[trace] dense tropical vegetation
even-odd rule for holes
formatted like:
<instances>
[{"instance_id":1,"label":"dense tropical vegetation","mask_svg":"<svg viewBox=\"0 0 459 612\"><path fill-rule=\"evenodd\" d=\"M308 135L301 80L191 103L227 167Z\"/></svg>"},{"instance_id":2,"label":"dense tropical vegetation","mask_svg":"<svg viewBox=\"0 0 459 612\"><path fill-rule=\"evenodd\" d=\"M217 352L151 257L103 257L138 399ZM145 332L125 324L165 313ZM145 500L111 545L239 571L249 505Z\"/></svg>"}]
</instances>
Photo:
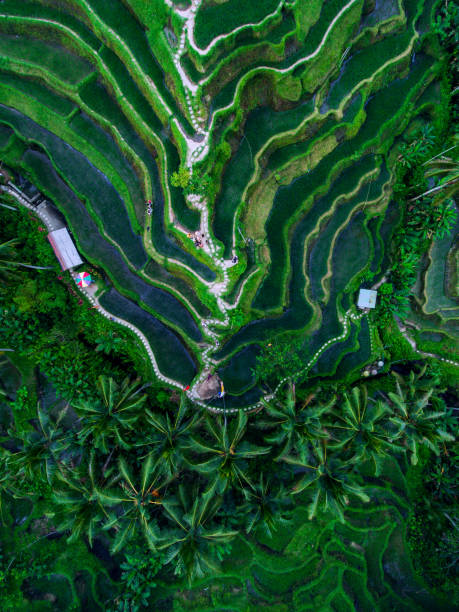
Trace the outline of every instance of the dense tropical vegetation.
<instances>
[{"instance_id":1,"label":"dense tropical vegetation","mask_svg":"<svg viewBox=\"0 0 459 612\"><path fill-rule=\"evenodd\" d=\"M257 61L280 63L309 50L309 33L316 45L343 3L204 1L195 23L197 40L211 42L216 31L228 38L202 55L191 46L185 66L191 75L204 74L207 101L194 99L219 111L209 160L190 169L182 155L186 132L163 109L170 105L189 130L196 128L163 31L175 50L181 25L177 13L190 3L134 0L114 2L112 16L103 1L65 0L54 4L30 0L22 8L0 1L0 70L7 103L23 113L18 127L0 102L0 183L27 175L55 204L79 200L84 230L75 233L101 294L115 291L137 323L153 317L160 327L158 344L172 373L200 366L208 381L215 373L209 353L209 337L220 369L217 371L235 392L206 405L188 392L188 386L160 380L138 334L104 316L77 289L69 272L62 272L46 238L46 228L16 197L0 191L0 610L450 610L459 606L458 471L459 355L458 346L458 9L453 2L402 0L403 18L395 9L386 26L395 42L401 69L378 76L372 45L381 45L381 56L392 51L378 20L391 11L376 1L354 2L357 8L316 62L265 78L257 72L245 89L232 79ZM239 253L229 271L226 297L234 306L216 324L208 322L223 298L207 290L202 278L214 269L212 260L181 228L196 222L185 198L208 198L215 210L214 229L225 249L234 238ZM72 165L56 170L51 151L56 132L85 152L104 181L91 183L102 199L111 181L127 203L128 215L120 233L111 235L110 219L117 217L109 207L92 227L93 202L80 186L62 178ZM291 210L294 225L283 224L282 212L295 199L289 189L302 179L324 183L317 200L311 199L312 230ZM67 30L76 33L66 53L73 53L79 88L67 81L52 46L64 45ZM137 179L131 175L132 166L156 194L146 222L136 208ZM218 10L232 9L226 24L256 22L270 8L261 29L226 34ZM423 83L407 106L392 109L408 119L391 128L388 92L408 99L412 88ZM354 306L360 285L379 289L374 312L361 313ZM159 62L138 64L130 46L144 59L143 37L131 36L135 23L150 24L145 37ZM275 211L263 226L246 202L231 208L233 197L262 204L271 197ZM65 120L56 120L55 131L22 133L33 120L50 130L48 109L69 110ZM112 270L102 264L106 238L123 253ZM159 205L163 188L177 216L165 230ZM175 301L153 304L145 296L148 279ZM22 49L13 39L24 24L34 23L34 36ZM354 83L354 62L368 73L361 93L349 96ZM32 21L47 18L62 29L45 48L41 47L48 26ZM149 246L148 264L132 247L142 231ZM13 74L23 74L28 97L14 95ZM332 179L320 164L340 146ZM296 274L312 262L323 271L304 280ZM70 126L75 116L89 141L77 141ZM27 59L41 51L46 72L39 73ZM289 124L297 111L312 114L311 124ZM376 102L380 113L376 128L369 108ZM280 128L274 128L268 115L275 107ZM263 109L253 126L246 117ZM243 233L258 230L258 239L246 239ZM128 238L127 221L139 231ZM25 56L21 73L14 57ZM224 105L233 94L239 107ZM330 214L323 220L313 204ZM64 157L71 145L55 149ZM54 74L45 87L42 75ZM88 70L96 62L100 76ZM257 142L266 127L266 142Z\"/></svg>"}]
</instances>

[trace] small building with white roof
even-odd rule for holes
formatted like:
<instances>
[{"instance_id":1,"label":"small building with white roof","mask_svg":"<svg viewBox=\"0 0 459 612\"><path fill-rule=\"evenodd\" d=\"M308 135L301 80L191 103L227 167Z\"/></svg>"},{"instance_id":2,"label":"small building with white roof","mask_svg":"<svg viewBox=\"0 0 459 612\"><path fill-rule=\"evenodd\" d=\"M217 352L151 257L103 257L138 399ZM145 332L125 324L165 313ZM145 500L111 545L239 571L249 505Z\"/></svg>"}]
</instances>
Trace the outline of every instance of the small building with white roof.
<instances>
[{"instance_id":1,"label":"small building with white roof","mask_svg":"<svg viewBox=\"0 0 459 612\"><path fill-rule=\"evenodd\" d=\"M374 308L376 307L377 291L373 290L365 289L360 289L358 299L357 306L361 309Z\"/></svg>"},{"instance_id":2,"label":"small building with white roof","mask_svg":"<svg viewBox=\"0 0 459 612\"><path fill-rule=\"evenodd\" d=\"M48 234L48 239L58 259L63 271L73 268L82 264L83 262L79 255L79 254L67 229L66 228L62 228L53 231Z\"/></svg>"}]
</instances>

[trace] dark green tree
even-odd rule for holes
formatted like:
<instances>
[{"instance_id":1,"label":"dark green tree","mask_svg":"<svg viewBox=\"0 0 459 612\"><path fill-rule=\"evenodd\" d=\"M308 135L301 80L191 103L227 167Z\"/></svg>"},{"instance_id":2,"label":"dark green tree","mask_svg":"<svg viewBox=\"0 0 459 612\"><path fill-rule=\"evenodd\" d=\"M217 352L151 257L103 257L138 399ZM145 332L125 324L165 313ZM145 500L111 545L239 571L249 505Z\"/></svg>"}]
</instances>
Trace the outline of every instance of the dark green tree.
<instances>
[{"instance_id":1,"label":"dark green tree","mask_svg":"<svg viewBox=\"0 0 459 612\"><path fill-rule=\"evenodd\" d=\"M162 468L168 476L172 476L178 473L183 466L185 451L190 445L190 433L195 427L202 417L199 411L189 414L190 408L188 401L184 393L178 410L172 418L168 412L159 413L146 410L146 417L148 424L154 429L139 443L143 446L148 445L149 449L155 458L161 461Z\"/></svg>"},{"instance_id":2,"label":"dark green tree","mask_svg":"<svg viewBox=\"0 0 459 612\"><path fill-rule=\"evenodd\" d=\"M399 434L396 428L392 425L390 418L392 411L388 405L381 401L376 401L368 398L366 387L354 387L350 393L344 393L340 401L335 406L330 415L331 419L327 426L335 437L335 441L330 444L330 448L343 450L346 460L355 465L367 460L373 464L376 476L380 476L384 457L395 451L403 451L403 447L393 443Z\"/></svg>"},{"instance_id":3,"label":"dark green tree","mask_svg":"<svg viewBox=\"0 0 459 612\"><path fill-rule=\"evenodd\" d=\"M200 578L210 571L214 574L218 572L219 560L227 550L227 546L238 532L233 530L226 530L217 524L213 520L221 503L221 497L212 492L202 493L195 487L191 488L180 485L174 498L165 500L163 504L165 515L171 524L171 528L163 530L158 550L165 551L164 563L174 562L175 566L175 573L179 575L185 575L190 583L194 578Z\"/></svg>"},{"instance_id":4,"label":"dark green tree","mask_svg":"<svg viewBox=\"0 0 459 612\"><path fill-rule=\"evenodd\" d=\"M270 452L270 448L258 446L243 439L247 426L247 416L243 411L239 411L237 417L227 423L226 418L216 417L205 415L205 436L193 436L190 449L193 455L203 455L204 459L200 461L188 460L188 464L194 469L209 478L209 489L221 494L231 485L243 489L248 486L254 488L248 469L250 461Z\"/></svg>"},{"instance_id":5,"label":"dark green tree","mask_svg":"<svg viewBox=\"0 0 459 612\"><path fill-rule=\"evenodd\" d=\"M52 484L57 468L64 460L64 453L69 449L73 438L72 434L66 434L61 426L62 419L67 410L67 405L60 411L56 419L52 419L49 412L44 410L37 404L37 419L33 421L33 429L17 431L10 430L10 434L13 438L14 443L18 450L10 453L7 459L8 468L18 477L24 476L28 479L42 479ZM67 461L71 458L67 456L65 460Z\"/></svg>"},{"instance_id":6,"label":"dark green tree","mask_svg":"<svg viewBox=\"0 0 459 612\"><path fill-rule=\"evenodd\" d=\"M304 402L301 407L297 405L295 394L295 384L290 384L285 395L278 399L264 400L264 411L268 419L261 420L259 424L262 429L268 427L274 431L265 436L265 442L278 448L278 460L294 450L298 453L300 448L314 440L328 437L322 426L323 416L329 411L335 402L335 397L325 404L311 403L312 397Z\"/></svg>"},{"instance_id":7,"label":"dark green tree","mask_svg":"<svg viewBox=\"0 0 459 612\"><path fill-rule=\"evenodd\" d=\"M45 270L52 269L52 267L37 266L17 261L17 254L16 247L18 244L18 239L11 239L4 242L0 243L0 279L6 280L16 273L18 268L25 268L41 270Z\"/></svg>"},{"instance_id":8,"label":"dark green tree","mask_svg":"<svg viewBox=\"0 0 459 612\"><path fill-rule=\"evenodd\" d=\"M119 459L119 467L120 473L116 488L96 488L96 495L102 505L110 508L109 517L104 526L104 530L115 529L116 534L112 547L113 554L119 551L140 531L144 534L148 546L154 550L158 541L159 533L157 522L153 515L153 510L159 508L164 502L162 492L170 481L163 473L159 464L153 460L153 456L148 456L144 460L140 469L140 478L134 478L132 471L123 458Z\"/></svg>"},{"instance_id":9,"label":"dark green tree","mask_svg":"<svg viewBox=\"0 0 459 612\"><path fill-rule=\"evenodd\" d=\"M308 455L304 454L297 456L282 457L284 461L301 471L302 475L293 488L293 493L297 494L308 488L312 495L312 500L309 506L309 519L314 518L319 511L329 511L344 522L343 508L349 503L349 495L358 496L363 502L368 502L369 498L357 481L357 477L350 464L345 462L337 453L328 452L326 443L323 441L314 443L314 451Z\"/></svg>"},{"instance_id":10,"label":"dark green tree","mask_svg":"<svg viewBox=\"0 0 459 612\"><path fill-rule=\"evenodd\" d=\"M396 392L387 392L388 402L395 414L390 420L397 429L397 436L409 450L411 454L411 464L416 465L418 461L419 447L425 445L438 456L440 452L440 445L454 440L454 436L443 429L442 424L442 418L446 413L446 408L443 401L438 395L439 389L434 386L429 378L424 376L427 367L425 367L417 374L413 369L407 377L394 372L396 383Z\"/></svg>"},{"instance_id":11,"label":"dark green tree","mask_svg":"<svg viewBox=\"0 0 459 612\"><path fill-rule=\"evenodd\" d=\"M101 487L105 478L101 475L98 480L95 475L95 453L91 452L89 459L85 464L73 470L66 468L60 470L57 475L57 482L53 490L52 499L56 506L56 511L53 517L59 531L71 531L67 539L69 543L79 540L81 536L87 536L91 548L93 544L93 538L100 526L102 521L109 518L108 514L101 502L96 490L97 486Z\"/></svg>"},{"instance_id":12,"label":"dark green tree","mask_svg":"<svg viewBox=\"0 0 459 612\"><path fill-rule=\"evenodd\" d=\"M126 434L132 430L143 413L142 409L145 403L146 395L141 393L140 384L138 380L131 383L127 377L120 385L112 378L101 375L96 383L99 394L98 400L83 400L79 402L75 402L73 406L81 417L82 427L78 434L79 440L83 443L90 441L94 447L107 454L113 445L117 444L127 451L131 446L126 440Z\"/></svg>"},{"instance_id":13,"label":"dark green tree","mask_svg":"<svg viewBox=\"0 0 459 612\"><path fill-rule=\"evenodd\" d=\"M270 475L266 476L262 472L258 482L254 485L253 489L244 489L244 496L246 500L242 507L243 512L245 512L244 525L245 531L249 533L256 528L270 538L279 526L284 526L288 524L291 516L292 502L290 495L286 490L280 479Z\"/></svg>"}]
</instances>

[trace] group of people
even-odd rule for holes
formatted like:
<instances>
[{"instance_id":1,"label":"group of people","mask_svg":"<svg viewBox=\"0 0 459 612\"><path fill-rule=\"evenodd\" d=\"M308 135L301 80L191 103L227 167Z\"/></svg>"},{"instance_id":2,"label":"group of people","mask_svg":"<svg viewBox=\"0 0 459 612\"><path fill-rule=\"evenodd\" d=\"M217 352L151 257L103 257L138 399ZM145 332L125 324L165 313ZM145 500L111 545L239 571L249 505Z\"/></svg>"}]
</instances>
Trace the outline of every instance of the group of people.
<instances>
[{"instance_id":1,"label":"group of people","mask_svg":"<svg viewBox=\"0 0 459 612\"><path fill-rule=\"evenodd\" d=\"M152 214L152 202L153 201L149 200L147 202L147 214L150 215Z\"/></svg>"},{"instance_id":2,"label":"group of people","mask_svg":"<svg viewBox=\"0 0 459 612\"><path fill-rule=\"evenodd\" d=\"M187 234L187 237L193 240L194 244L197 248L201 248L203 245L203 240L206 234L202 233L196 232L194 234L190 233Z\"/></svg>"}]
</instances>

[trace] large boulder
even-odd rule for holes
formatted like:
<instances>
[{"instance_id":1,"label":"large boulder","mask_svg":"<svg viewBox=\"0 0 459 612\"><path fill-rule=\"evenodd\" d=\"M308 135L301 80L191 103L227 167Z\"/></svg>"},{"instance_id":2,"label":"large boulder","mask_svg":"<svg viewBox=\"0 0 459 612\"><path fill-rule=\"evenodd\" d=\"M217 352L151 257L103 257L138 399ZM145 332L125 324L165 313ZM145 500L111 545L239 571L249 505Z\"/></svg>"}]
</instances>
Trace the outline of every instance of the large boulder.
<instances>
[{"instance_id":1,"label":"large boulder","mask_svg":"<svg viewBox=\"0 0 459 612\"><path fill-rule=\"evenodd\" d=\"M201 400L207 400L217 396L221 389L221 380L218 375L213 375L209 378L206 378L204 381L197 385L196 391Z\"/></svg>"}]
</instances>

